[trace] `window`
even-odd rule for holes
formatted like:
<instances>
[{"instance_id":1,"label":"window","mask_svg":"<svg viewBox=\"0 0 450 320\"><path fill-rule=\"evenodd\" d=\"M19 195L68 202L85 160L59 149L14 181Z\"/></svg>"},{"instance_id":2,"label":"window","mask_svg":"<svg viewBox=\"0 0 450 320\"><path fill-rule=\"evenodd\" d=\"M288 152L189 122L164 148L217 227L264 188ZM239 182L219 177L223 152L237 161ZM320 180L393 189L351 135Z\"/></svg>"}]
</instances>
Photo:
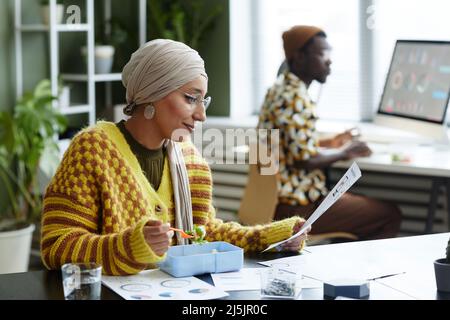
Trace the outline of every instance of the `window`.
<instances>
[{"instance_id":1,"label":"window","mask_svg":"<svg viewBox=\"0 0 450 320\"><path fill-rule=\"evenodd\" d=\"M318 101L318 113L321 118L355 120L370 119L379 102L396 39L445 40L450 40L450 20L447 15L450 10L450 0L346 0L344 6L342 2L331 0L301 1L296 0L230 0L231 47L232 115L247 115L258 113L267 90L275 81L278 68L284 58L281 34L294 25L304 24L315 25L323 28L333 49L332 56L332 73L321 90L318 84L311 86L311 96Z\"/></svg>"},{"instance_id":2,"label":"window","mask_svg":"<svg viewBox=\"0 0 450 320\"><path fill-rule=\"evenodd\" d=\"M318 112L321 117L338 119L359 118L359 40L358 27L359 19L358 4L359 0L347 0L345 7L339 1L322 0L310 1L310 2L294 0L260 0L255 4L259 7L255 11L258 15L256 24L258 32L253 40L254 46L258 49L254 50L255 86L253 90L255 98L255 112L259 110L267 90L273 83L276 77L278 68L284 59L284 54L281 34L292 26L301 24L320 26L327 34L328 40L333 48L332 55L333 62L332 67L332 74L321 90L316 86L311 86L311 94L314 99L318 99L319 105Z\"/></svg>"}]
</instances>

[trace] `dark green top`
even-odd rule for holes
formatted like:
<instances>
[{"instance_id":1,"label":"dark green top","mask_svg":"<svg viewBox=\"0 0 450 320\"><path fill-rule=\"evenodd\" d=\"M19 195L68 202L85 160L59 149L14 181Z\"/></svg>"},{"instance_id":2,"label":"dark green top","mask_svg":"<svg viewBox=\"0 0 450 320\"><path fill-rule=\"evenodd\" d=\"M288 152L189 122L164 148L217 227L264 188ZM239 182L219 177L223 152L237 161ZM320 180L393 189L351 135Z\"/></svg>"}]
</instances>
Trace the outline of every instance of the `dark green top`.
<instances>
[{"instance_id":1,"label":"dark green top","mask_svg":"<svg viewBox=\"0 0 450 320\"><path fill-rule=\"evenodd\" d=\"M144 174L149 182L156 191L160 184L162 177L164 165L165 153L166 153L164 147L155 150L151 150L147 148L138 142L130 133L125 126L125 119L116 124L119 129L124 136L131 149L131 150L136 157L142 169Z\"/></svg>"}]
</instances>

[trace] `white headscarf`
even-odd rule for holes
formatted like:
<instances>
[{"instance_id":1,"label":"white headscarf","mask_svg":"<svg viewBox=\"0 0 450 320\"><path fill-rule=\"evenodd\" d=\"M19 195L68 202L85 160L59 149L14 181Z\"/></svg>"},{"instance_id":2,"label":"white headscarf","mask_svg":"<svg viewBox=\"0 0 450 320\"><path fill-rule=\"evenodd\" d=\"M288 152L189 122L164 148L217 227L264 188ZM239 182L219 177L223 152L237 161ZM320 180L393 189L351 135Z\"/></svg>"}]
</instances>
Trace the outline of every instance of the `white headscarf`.
<instances>
[{"instance_id":1,"label":"white headscarf","mask_svg":"<svg viewBox=\"0 0 450 320\"><path fill-rule=\"evenodd\" d=\"M132 54L130 61L126 64L122 72L122 82L126 89L126 98L128 104L148 104L160 100L172 92L201 75L207 78L203 60L196 51L183 43L171 40L163 39L158 39L147 42Z\"/></svg>"},{"instance_id":2,"label":"white headscarf","mask_svg":"<svg viewBox=\"0 0 450 320\"><path fill-rule=\"evenodd\" d=\"M156 39L148 42L134 52L122 72L122 82L126 89L127 106L123 111L128 115L132 114L136 105L147 104L160 100L172 92L200 76L207 78L203 60L197 52L183 43L164 39ZM181 149L176 142L169 140L166 144L168 152L175 207L175 221L176 227L185 230L193 230L193 224L192 203L188 175ZM188 242L177 233L177 244L187 244Z\"/></svg>"}]
</instances>

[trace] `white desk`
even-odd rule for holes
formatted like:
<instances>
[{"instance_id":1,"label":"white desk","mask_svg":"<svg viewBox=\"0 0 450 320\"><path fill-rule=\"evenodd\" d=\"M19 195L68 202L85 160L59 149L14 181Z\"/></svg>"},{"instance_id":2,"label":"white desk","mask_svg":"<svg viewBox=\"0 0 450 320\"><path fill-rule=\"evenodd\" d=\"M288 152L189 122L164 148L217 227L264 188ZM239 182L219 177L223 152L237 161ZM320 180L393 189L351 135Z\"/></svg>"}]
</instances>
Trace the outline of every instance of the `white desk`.
<instances>
[{"instance_id":1,"label":"white desk","mask_svg":"<svg viewBox=\"0 0 450 320\"><path fill-rule=\"evenodd\" d=\"M400 299L404 300L413 299L425 300L448 299L450 295L437 292L434 269L434 261L445 257L445 251L450 233L438 234L377 240L352 242L318 246L311 246L306 249L311 253L279 259L276 263L286 265L291 268L300 269L305 276L311 276L316 280L324 282L337 278L352 279L352 277L362 278L358 275L375 270L393 270L404 273L388 277L375 279L370 282L371 291L370 299ZM318 289L304 289L304 299L315 298L321 294ZM395 291L379 291L378 285L382 285Z\"/></svg>"},{"instance_id":2,"label":"white desk","mask_svg":"<svg viewBox=\"0 0 450 320\"><path fill-rule=\"evenodd\" d=\"M440 186L446 187L447 193L447 203L450 203L450 146L435 145L415 143L413 139L408 135L404 137L395 136L391 137L394 142L388 144L389 136L382 136L384 127L375 139L369 135L365 139L364 128L361 140L366 141L373 152L372 156L365 158L359 158L355 160L363 171L382 172L431 177L432 183L425 233L431 233L436 212ZM337 168L347 168L351 165L350 161L334 163L332 167ZM408 158L408 161L394 161L393 157L394 153L402 158ZM450 206L448 206L449 224L450 231ZM372 129L373 130L374 125L369 125ZM378 142L384 139L386 142ZM403 138L405 142L400 142ZM373 140L379 140L374 143Z\"/></svg>"},{"instance_id":3,"label":"white desk","mask_svg":"<svg viewBox=\"0 0 450 320\"><path fill-rule=\"evenodd\" d=\"M337 245L310 247L312 254L323 254L324 260L330 261L330 256L335 257L337 262L339 256L354 257L350 259L361 259L386 266L387 265L392 265L405 271L405 274L374 280L417 299L436 299L437 295L433 261L445 257L445 250L450 236L450 232L430 235L398 238L359 242Z\"/></svg>"},{"instance_id":4,"label":"white desk","mask_svg":"<svg viewBox=\"0 0 450 320\"><path fill-rule=\"evenodd\" d=\"M420 136L398 130L381 127L370 123L363 123L356 126L361 128L362 134L360 140L367 142L373 152L372 157L358 159L358 164L360 164L362 169L377 171L399 173L423 176L450 177L450 145L442 145L434 144ZM411 162L392 161L392 154L408 156ZM341 132L350 125L348 125L337 132ZM337 166L342 166L345 164L337 164ZM335 128L327 131L337 130ZM327 127L333 128L331 125Z\"/></svg>"},{"instance_id":5,"label":"white desk","mask_svg":"<svg viewBox=\"0 0 450 320\"><path fill-rule=\"evenodd\" d=\"M345 267L350 277L360 273L361 266L382 268L392 266L406 274L370 281L370 294L369 299L382 300L436 299L450 299L450 294L437 293L433 267L433 260L445 257L445 250L450 233L443 233L430 235L355 242L308 247L307 250L311 252L300 255L285 252L267 253L245 253L245 267L261 267L260 262L276 259L282 259L291 264L297 264L305 276L307 271L299 262L328 271L330 278L339 277L339 271ZM22 273L17 273L0 275L0 300L22 299L45 300L64 299L60 270L42 270ZM230 291L227 300L252 300L261 299L259 290L252 291ZM324 299L322 286L315 288L303 289L299 298L303 300L320 300ZM114 292L108 288L103 286L101 292L101 299L123 299ZM208 283L213 284L210 274L197 276ZM328 279L317 279L322 282Z\"/></svg>"},{"instance_id":6,"label":"white desk","mask_svg":"<svg viewBox=\"0 0 450 320\"><path fill-rule=\"evenodd\" d=\"M445 149L434 146L428 146L409 144L384 144L367 142L373 153L370 157L355 159L361 169L365 170L397 173L424 176L450 178L450 149ZM402 156L406 156L411 160L407 161L394 161L392 157L394 153ZM334 163L333 167L342 168L346 168L352 162L346 161Z\"/></svg>"}]
</instances>

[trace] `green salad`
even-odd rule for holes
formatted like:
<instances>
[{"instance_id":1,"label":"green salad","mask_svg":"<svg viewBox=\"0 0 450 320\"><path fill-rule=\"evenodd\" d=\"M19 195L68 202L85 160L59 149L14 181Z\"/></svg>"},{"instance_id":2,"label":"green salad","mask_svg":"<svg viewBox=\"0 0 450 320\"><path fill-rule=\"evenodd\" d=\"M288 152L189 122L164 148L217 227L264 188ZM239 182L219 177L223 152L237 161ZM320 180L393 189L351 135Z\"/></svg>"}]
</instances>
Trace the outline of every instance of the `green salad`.
<instances>
[{"instance_id":1,"label":"green salad","mask_svg":"<svg viewBox=\"0 0 450 320\"><path fill-rule=\"evenodd\" d=\"M195 237L190 239L190 240L192 244L200 244L207 243L208 241L204 239L206 235L206 231L205 226L201 225L194 225L194 229L191 231L186 231L187 234L194 236Z\"/></svg>"}]
</instances>

